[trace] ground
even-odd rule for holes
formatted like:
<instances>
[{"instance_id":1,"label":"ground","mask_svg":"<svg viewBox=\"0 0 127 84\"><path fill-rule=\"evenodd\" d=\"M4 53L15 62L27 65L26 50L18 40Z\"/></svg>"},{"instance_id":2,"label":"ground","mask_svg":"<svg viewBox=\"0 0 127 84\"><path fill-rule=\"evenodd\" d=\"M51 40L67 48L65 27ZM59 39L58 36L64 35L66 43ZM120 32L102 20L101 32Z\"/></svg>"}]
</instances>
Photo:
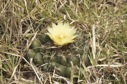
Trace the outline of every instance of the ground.
<instances>
[{"instance_id":1,"label":"ground","mask_svg":"<svg viewBox=\"0 0 127 84\"><path fill-rule=\"evenodd\" d=\"M19 84L63 84L61 83L68 84L90 84L94 83L99 84L127 84L127 0L46 0L1 0L0 3L0 63L0 84L10 84L14 83ZM44 67L44 63L38 64L33 64L31 59L27 57L28 52L31 48L31 44L36 40L37 40L39 35L41 36L45 36L47 32L47 28L52 27L52 23L56 24L60 21L66 24L66 22L70 23L70 26L77 28L76 35L77 33L78 37L76 37L74 42L61 47L54 44L52 40L47 40L45 44L41 43L41 49L44 49L40 51L45 56L49 56L48 65L49 66L53 64L52 57L58 55L63 58L55 58L56 59L69 59L69 57L75 57L81 61L79 61L80 65L79 66L75 65L75 61L69 61L67 66L65 64L66 62L62 60L58 66L63 72L63 76L59 75L60 73L57 72L57 69L49 70L46 71ZM60 68L61 66L66 67L66 69L71 69L70 71L71 75L69 77L65 77L66 71L64 71ZM74 70L77 70L78 74L75 74ZM43 62L47 61L42 58Z\"/></svg>"}]
</instances>

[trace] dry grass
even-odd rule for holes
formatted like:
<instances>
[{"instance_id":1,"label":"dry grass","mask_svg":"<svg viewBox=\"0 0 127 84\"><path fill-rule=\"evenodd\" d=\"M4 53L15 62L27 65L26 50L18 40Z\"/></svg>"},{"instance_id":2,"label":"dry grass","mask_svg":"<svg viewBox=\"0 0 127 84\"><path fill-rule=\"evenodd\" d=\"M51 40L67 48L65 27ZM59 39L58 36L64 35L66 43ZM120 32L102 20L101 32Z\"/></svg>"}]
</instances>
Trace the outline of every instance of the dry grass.
<instances>
[{"instance_id":1,"label":"dry grass","mask_svg":"<svg viewBox=\"0 0 127 84\"><path fill-rule=\"evenodd\" d=\"M0 58L0 72L1 70L0 79L0 84L10 84L14 83L21 84L58 84L62 81L58 81L61 79L65 80L65 84L73 83L73 77L78 79L79 84L89 84L93 83L98 84L127 84L127 5L127 0L121 0L115 1L101 0L63 0L0 0ZM50 72L41 71L41 67L37 67L32 64L32 58L30 62L25 58L25 54L26 54L31 44L36 37L36 35L43 35L47 32L46 28L52 23L56 23L59 21L70 22L71 25L76 26L78 29L77 33L79 36L73 44L73 48L77 50L83 50L83 55L78 56L86 56L90 60L91 66L83 63L88 60L81 61L82 68L78 67L80 75L74 75L72 71L71 81L66 78Z\"/></svg>"}]
</instances>

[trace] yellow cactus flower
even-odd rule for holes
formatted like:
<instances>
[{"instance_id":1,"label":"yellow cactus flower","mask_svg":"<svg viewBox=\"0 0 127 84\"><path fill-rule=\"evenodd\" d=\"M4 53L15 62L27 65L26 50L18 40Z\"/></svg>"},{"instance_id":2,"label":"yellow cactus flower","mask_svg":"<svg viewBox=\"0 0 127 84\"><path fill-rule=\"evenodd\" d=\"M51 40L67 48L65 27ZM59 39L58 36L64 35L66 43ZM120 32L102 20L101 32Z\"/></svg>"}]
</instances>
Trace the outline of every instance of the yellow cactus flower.
<instances>
[{"instance_id":1,"label":"yellow cactus flower","mask_svg":"<svg viewBox=\"0 0 127 84\"><path fill-rule=\"evenodd\" d=\"M62 22L58 22L58 25L57 25L53 23L52 24L52 28L48 28L48 33L46 34L50 36L49 37L53 40L56 45L61 46L65 45L69 43L74 42L74 38L75 38L79 35L73 35L76 33L76 29L74 27L70 27L69 23L65 23L63 24Z\"/></svg>"}]
</instances>

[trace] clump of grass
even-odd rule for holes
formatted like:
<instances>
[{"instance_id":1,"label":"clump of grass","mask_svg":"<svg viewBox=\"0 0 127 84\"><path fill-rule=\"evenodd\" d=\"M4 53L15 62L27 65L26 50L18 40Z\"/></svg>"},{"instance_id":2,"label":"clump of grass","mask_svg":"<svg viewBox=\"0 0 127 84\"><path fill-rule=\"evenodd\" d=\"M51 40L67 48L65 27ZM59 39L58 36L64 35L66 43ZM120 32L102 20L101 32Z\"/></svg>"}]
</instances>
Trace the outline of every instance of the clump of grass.
<instances>
[{"instance_id":1,"label":"clump of grass","mask_svg":"<svg viewBox=\"0 0 127 84\"><path fill-rule=\"evenodd\" d=\"M2 84L9 83L17 83L30 82L37 83L38 79L40 81L38 83L51 83L55 82L60 83L62 79L66 81L66 83L73 83L72 75L69 81L67 78L56 75L50 72L46 72L42 71L40 67L34 66L31 61L28 61L25 56L31 44L37 35L43 35L47 32L46 28L52 23L56 23L60 21L70 22L72 26L76 26L78 29L77 33L79 36L76 42L71 45L73 45L73 49L82 50L83 54L78 57L84 57L90 60L91 65L84 64L85 60L81 60L81 65L84 68L77 67L79 71L79 75L74 75L74 78L78 78L78 82L83 84L92 83L116 83L121 84L119 83L127 84L127 71L126 73L127 65L127 26L127 14L126 16L127 11L126 2L108 2L100 0L99 1L93 0L88 0L84 1L80 0L75 1L71 0L70 1L64 0L55 0L53 1L49 0L45 1L33 0L1 0L0 3L0 42L0 68L1 72L0 76L1 80L0 80ZM77 45L79 43L82 45Z\"/></svg>"}]
</instances>

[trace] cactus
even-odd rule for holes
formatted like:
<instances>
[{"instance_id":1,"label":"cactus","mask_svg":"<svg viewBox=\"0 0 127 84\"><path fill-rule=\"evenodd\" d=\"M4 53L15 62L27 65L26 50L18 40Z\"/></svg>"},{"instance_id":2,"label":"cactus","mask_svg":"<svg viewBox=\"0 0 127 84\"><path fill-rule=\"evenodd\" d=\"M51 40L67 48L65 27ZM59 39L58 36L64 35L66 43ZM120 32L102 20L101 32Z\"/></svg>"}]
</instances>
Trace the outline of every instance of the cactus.
<instances>
[{"instance_id":1,"label":"cactus","mask_svg":"<svg viewBox=\"0 0 127 84\"><path fill-rule=\"evenodd\" d=\"M40 50L39 46L40 48L41 46L41 44L39 40L37 39L35 40L34 40L30 47L32 49L36 52L39 52Z\"/></svg>"},{"instance_id":2,"label":"cactus","mask_svg":"<svg viewBox=\"0 0 127 84\"><path fill-rule=\"evenodd\" d=\"M77 72L78 70L76 69L76 65L80 67L80 60L84 58L83 57L79 58L80 57L76 55L79 54L82 56L83 54L83 50L77 51L70 45L66 45L70 47L68 47L53 49L47 49L43 47L40 46L50 45L49 46L54 44L51 44L52 42L48 36L49 35L39 35L36 40L34 40L30 47L30 48L27 54L28 59L33 58L33 60L34 64L38 65L42 65L42 70L45 71L54 71L55 69L56 74L66 77L70 77L71 73L71 66L70 62L72 61L74 65L74 72L75 74L79 73ZM50 53L54 52L57 51L55 55L53 56L52 57ZM65 52L61 54L60 52L62 51ZM71 55L69 54L71 51ZM86 60L85 58L84 60Z\"/></svg>"}]
</instances>

